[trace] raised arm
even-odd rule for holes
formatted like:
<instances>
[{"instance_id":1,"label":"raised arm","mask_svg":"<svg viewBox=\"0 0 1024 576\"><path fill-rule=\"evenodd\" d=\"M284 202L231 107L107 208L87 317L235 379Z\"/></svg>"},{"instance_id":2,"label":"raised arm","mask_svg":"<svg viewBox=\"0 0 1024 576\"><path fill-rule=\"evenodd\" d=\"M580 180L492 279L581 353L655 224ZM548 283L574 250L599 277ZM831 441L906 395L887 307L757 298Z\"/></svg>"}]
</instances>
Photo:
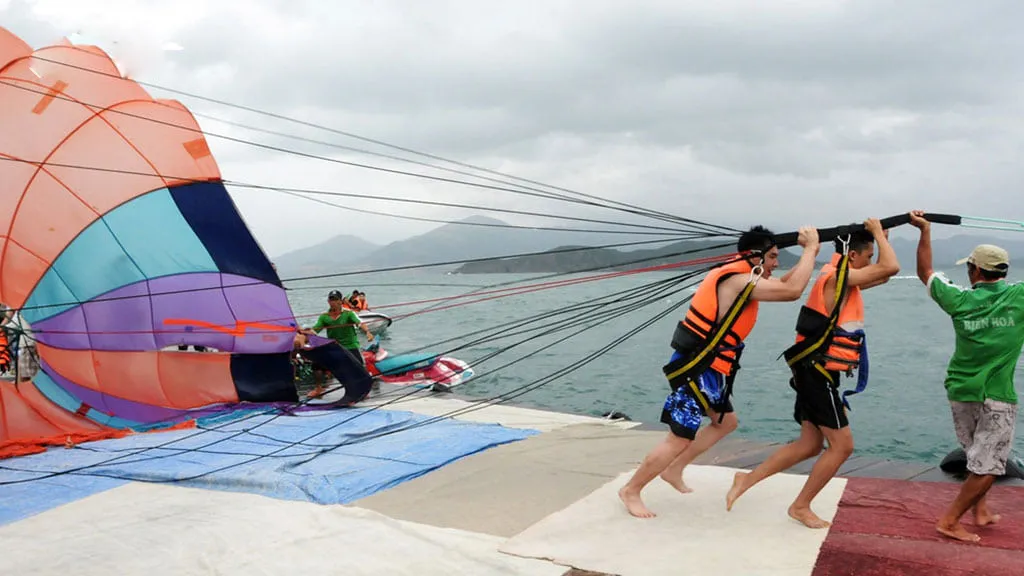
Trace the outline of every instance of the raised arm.
<instances>
[{"instance_id":1,"label":"raised arm","mask_svg":"<svg viewBox=\"0 0 1024 576\"><path fill-rule=\"evenodd\" d=\"M927 284L929 279L934 273L933 266L932 251L930 233L930 222L923 218L923 211L915 210L910 213L910 223L920 230L920 235L916 257L916 267L917 275L923 284Z\"/></svg>"},{"instance_id":2,"label":"raised arm","mask_svg":"<svg viewBox=\"0 0 1024 576\"><path fill-rule=\"evenodd\" d=\"M800 259L796 266L781 279L763 278L759 280L753 291L752 296L757 301L794 301L799 299L803 293L813 273L816 257L820 248L817 230L811 227L804 227L799 230L798 243L804 249Z\"/></svg>"},{"instance_id":3,"label":"raised arm","mask_svg":"<svg viewBox=\"0 0 1024 576\"><path fill-rule=\"evenodd\" d=\"M864 285L860 286L861 290L865 290L871 288L887 283L892 276L887 276L879 280L874 281ZM888 230L884 230L883 233L887 241L889 239ZM876 262L878 262L881 255L881 250L876 255Z\"/></svg>"},{"instance_id":4,"label":"raised arm","mask_svg":"<svg viewBox=\"0 0 1024 576\"><path fill-rule=\"evenodd\" d=\"M865 221L865 228L871 232L878 247L879 253L877 262L869 264L862 268L849 270L848 285L862 288L877 285L899 272L900 268L895 252L890 243L879 220L873 218Z\"/></svg>"}]
</instances>

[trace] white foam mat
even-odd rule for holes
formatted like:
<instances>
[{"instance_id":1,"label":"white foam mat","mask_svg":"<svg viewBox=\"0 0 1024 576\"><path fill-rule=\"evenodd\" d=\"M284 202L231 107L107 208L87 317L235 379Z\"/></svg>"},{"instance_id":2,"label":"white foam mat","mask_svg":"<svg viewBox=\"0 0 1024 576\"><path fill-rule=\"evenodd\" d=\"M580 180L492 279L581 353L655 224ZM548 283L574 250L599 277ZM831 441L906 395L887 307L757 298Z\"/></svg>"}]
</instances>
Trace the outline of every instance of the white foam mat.
<instances>
[{"instance_id":1,"label":"white foam mat","mask_svg":"<svg viewBox=\"0 0 1024 576\"><path fill-rule=\"evenodd\" d=\"M503 544L500 551L525 557L544 558L567 566L624 576L679 574L714 574L772 576L810 576L828 529L810 529L789 518L786 511L806 480L806 475L778 474L760 483L741 497L730 512L725 511L725 496L732 483L736 468L692 465L686 471L686 482L695 492L683 496L657 477L643 492L644 502L658 517L640 520L629 515L616 493L634 473L627 472L570 506L545 518ZM846 479L832 479L812 503L812 509L825 520L833 519L846 483Z\"/></svg>"}]
</instances>

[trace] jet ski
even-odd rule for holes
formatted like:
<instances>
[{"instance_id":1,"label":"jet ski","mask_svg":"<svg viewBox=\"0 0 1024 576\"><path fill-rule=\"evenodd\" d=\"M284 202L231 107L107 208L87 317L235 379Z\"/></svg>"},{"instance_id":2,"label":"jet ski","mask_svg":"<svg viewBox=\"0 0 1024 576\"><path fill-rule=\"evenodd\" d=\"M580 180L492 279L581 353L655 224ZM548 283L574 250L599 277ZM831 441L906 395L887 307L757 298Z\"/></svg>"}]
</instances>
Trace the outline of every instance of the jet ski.
<instances>
[{"instance_id":1,"label":"jet ski","mask_svg":"<svg viewBox=\"0 0 1024 576\"><path fill-rule=\"evenodd\" d=\"M386 314L379 312L375 312L366 310L356 312L361 320L367 327L374 336L379 336L389 328L392 323L392 319Z\"/></svg>"},{"instance_id":2,"label":"jet ski","mask_svg":"<svg viewBox=\"0 0 1024 576\"><path fill-rule=\"evenodd\" d=\"M362 351L368 372L375 378L390 384L402 386L409 386L422 389L427 388L436 391L447 391L466 382L472 378L474 373L470 365L462 360L434 353L422 353L392 354L380 348L377 339Z\"/></svg>"}]
</instances>

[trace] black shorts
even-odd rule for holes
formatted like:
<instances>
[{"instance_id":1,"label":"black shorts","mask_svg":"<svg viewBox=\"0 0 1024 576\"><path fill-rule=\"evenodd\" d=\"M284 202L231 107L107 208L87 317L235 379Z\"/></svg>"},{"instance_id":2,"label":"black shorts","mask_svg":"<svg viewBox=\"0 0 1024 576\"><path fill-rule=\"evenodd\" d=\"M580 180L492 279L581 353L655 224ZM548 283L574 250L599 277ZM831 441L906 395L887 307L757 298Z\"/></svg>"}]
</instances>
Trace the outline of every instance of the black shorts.
<instances>
[{"instance_id":1,"label":"black shorts","mask_svg":"<svg viewBox=\"0 0 1024 576\"><path fill-rule=\"evenodd\" d=\"M807 420L816 426L834 429L841 429L849 425L844 406L839 394L840 373L833 371L826 371L820 363L799 363L791 368L793 376L790 380L790 386L797 392L794 408L794 418L799 424Z\"/></svg>"},{"instance_id":2,"label":"black shorts","mask_svg":"<svg viewBox=\"0 0 1024 576\"><path fill-rule=\"evenodd\" d=\"M356 348L354 349L342 348L351 356L364 368L366 368L366 362L361 350L362 349Z\"/></svg>"}]
</instances>

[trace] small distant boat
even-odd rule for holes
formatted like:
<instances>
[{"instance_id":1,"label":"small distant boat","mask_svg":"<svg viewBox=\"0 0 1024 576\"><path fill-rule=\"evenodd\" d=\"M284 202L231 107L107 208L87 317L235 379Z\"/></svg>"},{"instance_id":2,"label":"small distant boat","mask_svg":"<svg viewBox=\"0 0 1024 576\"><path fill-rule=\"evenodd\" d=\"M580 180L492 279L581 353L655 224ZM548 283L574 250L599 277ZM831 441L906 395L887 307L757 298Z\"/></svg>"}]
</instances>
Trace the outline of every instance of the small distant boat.
<instances>
[{"instance_id":1,"label":"small distant boat","mask_svg":"<svg viewBox=\"0 0 1024 576\"><path fill-rule=\"evenodd\" d=\"M375 352L364 349L363 354L369 373L383 382L396 385L420 388L429 388L436 391L447 391L470 380L475 373L467 362L454 358L430 353L415 353L391 355L385 350Z\"/></svg>"},{"instance_id":2,"label":"small distant boat","mask_svg":"<svg viewBox=\"0 0 1024 576\"><path fill-rule=\"evenodd\" d=\"M374 336L378 336L387 330L392 323L392 319L387 314L365 310L357 312L362 321Z\"/></svg>"}]
</instances>

